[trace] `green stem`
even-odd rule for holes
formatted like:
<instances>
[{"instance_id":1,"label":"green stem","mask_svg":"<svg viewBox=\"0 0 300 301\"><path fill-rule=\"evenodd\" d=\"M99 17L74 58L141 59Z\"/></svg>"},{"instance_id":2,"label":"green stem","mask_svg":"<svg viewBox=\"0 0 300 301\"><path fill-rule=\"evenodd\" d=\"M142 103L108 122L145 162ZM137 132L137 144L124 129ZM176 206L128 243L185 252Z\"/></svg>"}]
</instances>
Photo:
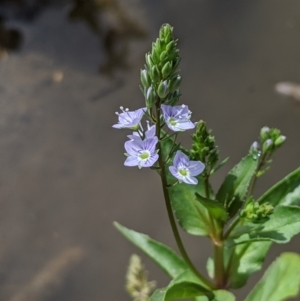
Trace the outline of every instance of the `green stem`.
<instances>
[{"instance_id":1,"label":"green stem","mask_svg":"<svg viewBox=\"0 0 300 301\"><path fill-rule=\"evenodd\" d=\"M248 197L252 195L256 184L257 179L257 175L258 173L264 165L267 158L268 153L264 153L261 159L255 172L251 181L247 196L246 200L247 198L248 200Z\"/></svg>"},{"instance_id":2,"label":"green stem","mask_svg":"<svg viewBox=\"0 0 300 301\"><path fill-rule=\"evenodd\" d=\"M229 227L223 236L223 240L226 240L232 231L238 224L240 220L240 218L238 214L230 225Z\"/></svg>"},{"instance_id":3,"label":"green stem","mask_svg":"<svg viewBox=\"0 0 300 301\"><path fill-rule=\"evenodd\" d=\"M171 227L179 250L183 258L190 268L195 274L199 279L202 282L208 287L213 289L214 285L202 275L198 271L193 264L186 251L183 244L177 227L172 208L169 194L167 186L168 186L166 175L165 167L163 158L162 153L161 141L158 142L159 160L159 165L161 169L161 173L162 187L166 206ZM159 139L160 137L160 120L159 115L160 117L160 111L159 106L156 106L156 114L157 118L156 129L156 134Z\"/></svg>"},{"instance_id":4,"label":"green stem","mask_svg":"<svg viewBox=\"0 0 300 301\"><path fill-rule=\"evenodd\" d=\"M214 244L214 267L215 279L215 283L218 288L224 288L226 285L226 277L224 265L224 248L223 244L219 245Z\"/></svg>"}]
</instances>

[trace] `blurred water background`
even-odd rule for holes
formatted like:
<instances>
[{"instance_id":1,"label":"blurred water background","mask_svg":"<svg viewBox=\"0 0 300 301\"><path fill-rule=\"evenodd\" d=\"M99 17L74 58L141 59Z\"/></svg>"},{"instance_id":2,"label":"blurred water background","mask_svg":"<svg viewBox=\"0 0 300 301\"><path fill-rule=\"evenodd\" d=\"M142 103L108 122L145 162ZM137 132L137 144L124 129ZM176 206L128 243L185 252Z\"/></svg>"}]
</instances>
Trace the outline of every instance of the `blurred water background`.
<instances>
[{"instance_id":1,"label":"blurred water background","mask_svg":"<svg viewBox=\"0 0 300 301\"><path fill-rule=\"evenodd\" d=\"M139 90L139 71L144 63L144 53L149 50L161 24L169 21L175 28L175 35L179 38L182 60L182 101L190 106L194 119L204 119L214 132L223 158L230 156L230 161L213 179L213 186L217 188L228 170L245 154L263 126L279 127L288 138L286 144L276 155L271 171L258 182L257 196L300 164L300 102L274 93L275 83L283 81L300 82L300 5L298 0L226 0L60 0L0 0L0 202L0 300L21 301L68 301L131 300L124 291L124 279L129 255L139 252L117 233L111 224L114 220L176 248L165 210L159 180L153 171L124 168L123 144L126 132L113 130L111 126L116 120L115 111L122 105L133 109L143 106L143 98ZM183 235L189 253L199 267L204 267L211 250L207 239ZM300 252L299 238L284 246L273 246L265 267L283 250ZM151 280L155 278L161 287L167 283L167 277L145 257ZM240 301L262 274L258 273L251 278L247 287L236 294ZM182 139L189 146L189 132Z\"/></svg>"}]
</instances>

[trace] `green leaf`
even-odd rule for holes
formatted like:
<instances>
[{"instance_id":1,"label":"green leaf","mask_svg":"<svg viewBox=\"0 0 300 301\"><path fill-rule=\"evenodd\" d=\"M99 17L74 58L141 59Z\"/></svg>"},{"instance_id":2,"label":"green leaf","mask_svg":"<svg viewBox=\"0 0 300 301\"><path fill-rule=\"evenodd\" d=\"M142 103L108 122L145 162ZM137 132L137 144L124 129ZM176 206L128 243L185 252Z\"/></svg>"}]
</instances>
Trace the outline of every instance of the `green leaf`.
<instances>
[{"instance_id":1,"label":"green leaf","mask_svg":"<svg viewBox=\"0 0 300 301\"><path fill-rule=\"evenodd\" d=\"M235 244L248 242L251 241L271 241L279 243L285 243L289 242L292 237L300 233L300 207L296 206L277 206L274 211L269 220L263 224L258 225L250 230L249 233L246 233L239 237L233 239Z\"/></svg>"},{"instance_id":2,"label":"green leaf","mask_svg":"<svg viewBox=\"0 0 300 301\"><path fill-rule=\"evenodd\" d=\"M155 290L153 294L151 296L149 301L164 301L165 296L166 288L163 288Z\"/></svg>"},{"instance_id":3,"label":"green leaf","mask_svg":"<svg viewBox=\"0 0 300 301\"><path fill-rule=\"evenodd\" d=\"M293 253L283 253L268 269L262 278L257 284L252 291L248 296L245 301L256 301L260 300L281 301L286 300L289 298L298 296L300 287L300 255Z\"/></svg>"},{"instance_id":4,"label":"green leaf","mask_svg":"<svg viewBox=\"0 0 300 301\"><path fill-rule=\"evenodd\" d=\"M242 205L247 193L249 185L258 165L258 160L256 156L249 154L240 161L229 173L226 177L217 194L216 199L221 203L227 208L231 218L235 214Z\"/></svg>"},{"instance_id":5,"label":"green leaf","mask_svg":"<svg viewBox=\"0 0 300 301\"><path fill-rule=\"evenodd\" d=\"M222 224L224 224L226 223L228 219L228 215L226 210L225 209L222 204L216 202L216 201L208 199L196 193L196 198L202 205L202 206L206 208L208 213L217 221L218 221Z\"/></svg>"},{"instance_id":6,"label":"green leaf","mask_svg":"<svg viewBox=\"0 0 300 301\"><path fill-rule=\"evenodd\" d=\"M149 301L165 301L182 299L187 298L193 298L199 296L207 296L209 301L214 298L214 294L210 290L203 286L197 277L190 270L186 270L186 271L179 275L174 279L170 283L167 288L157 290L154 292Z\"/></svg>"},{"instance_id":7,"label":"green leaf","mask_svg":"<svg viewBox=\"0 0 300 301\"><path fill-rule=\"evenodd\" d=\"M189 268L182 258L177 255L172 249L152 239L148 236L129 229L115 222L114 224L117 229L130 241L147 255L163 269L169 276L173 278L181 274L185 270Z\"/></svg>"},{"instance_id":8,"label":"green leaf","mask_svg":"<svg viewBox=\"0 0 300 301\"><path fill-rule=\"evenodd\" d=\"M224 290L216 290L218 291L213 291L214 295L215 295L213 299L210 301L235 301L236 299L234 295L228 291ZM209 301L209 300L206 296L202 296L201 297L197 297L196 296L195 301Z\"/></svg>"},{"instance_id":9,"label":"green leaf","mask_svg":"<svg viewBox=\"0 0 300 301\"><path fill-rule=\"evenodd\" d=\"M294 205L299 203L300 199L300 167L285 177L260 197L258 200L259 203L264 203L268 202L275 207L280 204L285 205Z\"/></svg>"},{"instance_id":10,"label":"green leaf","mask_svg":"<svg viewBox=\"0 0 300 301\"><path fill-rule=\"evenodd\" d=\"M180 183L176 185L169 188L168 190L171 202L172 208L181 227L187 232L194 235L200 235L205 236L210 234L210 222L206 214L207 210L201 203L196 201L195 193L204 196L205 194L205 186L204 182L203 177L199 176L198 179L198 185L189 185L184 183ZM165 139L162 144L162 155L165 160L168 156L173 143L171 138ZM176 179L172 176L167 166L166 171L168 184L174 183ZM210 198L214 198L214 196L210 188ZM182 148L180 149L186 153L186 151Z\"/></svg>"},{"instance_id":11,"label":"green leaf","mask_svg":"<svg viewBox=\"0 0 300 301\"><path fill-rule=\"evenodd\" d=\"M262 268L263 263L267 253L271 245L271 242L252 242L243 244L230 248L226 248L227 258L231 260L227 262L227 266L228 284L230 288L235 288L235 289L243 287L247 282L248 278L254 273Z\"/></svg>"},{"instance_id":12,"label":"green leaf","mask_svg":"<svg viewBox=\"0 0 300 301\"><path fill-rule=\"evenodd\" d=\"M210 175L214 174L215 173L228 162L229 158L230 157L227 157L218 164L217 165L217 166L212 169L210 173Z\"/></svg>"},{"instance_id":13,"label":"green leaf","mask_svg":"<svg viewBox=\"0 0 300 301\"><path fill-rule=\"evenodd\" d=\"M213 299L214 296L208 288L206 288L194 273L190 270L186 270L171 281L166 290L165 299L166 301L171 300L175 300L185 298L191 298L204 295L209 297L209 300Z\"/></svg>"}]
</instances>

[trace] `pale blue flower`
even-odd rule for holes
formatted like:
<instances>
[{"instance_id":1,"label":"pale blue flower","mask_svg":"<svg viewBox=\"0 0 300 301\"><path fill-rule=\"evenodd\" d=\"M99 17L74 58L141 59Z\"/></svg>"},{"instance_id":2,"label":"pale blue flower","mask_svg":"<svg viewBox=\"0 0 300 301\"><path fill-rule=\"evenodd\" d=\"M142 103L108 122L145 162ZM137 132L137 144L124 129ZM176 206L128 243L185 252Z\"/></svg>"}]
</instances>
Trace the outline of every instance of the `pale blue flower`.
<instances>
[{"instance_id":1,"label":"pale blue flower","mask_svg":"<svg viewBox=\"0 0 300 301\"><path fill-rule=\"evenodd\" d=\"M168 127L172 130L176 132L180 131L184 131L189 129L193 129L196 125L190 121L191 116L191 112L186 105L176 106L165 105L161 105L161 107L164 119Z\"/></svg>"},{"instance_id":2,"label":"pale blue flower","mask_svg":"<svg viewBox=\"0 0 300 301\"><path fill-rule=\"evenodd\" d=\"M126 154L128 157L124 163L125 166L137 166L140 168L145 167L149 167L153 166L156 161L157 161L159 156L158 155L156 149L156 145L158 141L158 137L155 137L151 138L147 138L143 140L141 139L135 139L128 141L125 143L125 147L127 154Z\"/></svg>"},{"instance_id":3,"label":"pale blue flower","mask_svg":"<svg viewBox=\"0 0 300 301\"><path fill-rule=\"evenodd\" d=\"M122 113L120 113L116 112L116 113L118 116L118 123L113 125L114 128L116 128L120 129L125 128L137 130L139 127L139 125L147 109L146 108L142 108L134 111L129 111L128 107L127 109L126 107L125 111L123 107L120 107Z\"/></svg>"},{"instance_id":4,"label":"pale blue flower","mask_svg":"<svg viewBox=\"0 0 300 301\"><path fill-rule=\"evenodd\" d=\"M169 169L173 176L179 180L179 182L184 182L187 184L191 184L195 185L199 182L198 181L195 177L201 174L205 168L205 165L200 161L190 161L187 155L180 151L177 151L175 156L173 160L173 166L170 166Z\"/></svg>"}]
</instances>

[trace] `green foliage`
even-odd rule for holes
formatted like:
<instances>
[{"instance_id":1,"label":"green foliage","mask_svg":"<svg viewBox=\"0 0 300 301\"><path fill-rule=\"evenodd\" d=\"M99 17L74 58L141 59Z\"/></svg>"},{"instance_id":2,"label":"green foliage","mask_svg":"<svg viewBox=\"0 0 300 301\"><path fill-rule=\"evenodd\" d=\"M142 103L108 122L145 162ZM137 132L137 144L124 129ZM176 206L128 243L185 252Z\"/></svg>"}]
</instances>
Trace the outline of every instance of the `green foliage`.
<instances>
[{"instance_id":1,"label":"green foliage","mask_svg":"<svg viewBox=\"0 0 300 301\"><path fill-rule=\"evenodd\" d=\"M186 270L186 271L174 278L166 288L156 290L152 296L151 295L150 301L155 300L166 301L171 300L175 300L187 298L191 298L199 296L207 296L209 300L213 300L214 294L202 284L199 280L190 270Z\"/></svg>"},{"instance_id":2,"label":"green foliage","mask_svg":"<svg viewBox=\"0 0 300 301\"><path fill-rule=\"evenodd\" d=\"M211 130L208 130L204 121L201 121L197 124L195 133L192 136L193 143L192 144L192 148L190 151L190 155L191 159L195 160L199 160L205 163L207 168L212 169L216 164L219 159L218 149L216 145L215 138L211 133Z\"/></svg>"},{"instance_id":3,"label":"green foliage","mask_svg":"<svg viewBox=\"0 0 300 301\"><path fill-rule=\"evenodd\" d=\"M129 229L115 222L114 224L117 229L130 241L147 255L163 269L169 276L173 278L181 274L185 270L189 268L184 261L170 248L152 239L148 236Z\"/></svg>"},{"instance_id":4,"label":"green foliage","mask_svg":"<svg viewBox=\"0 0 300 301\"><path fill-rule=\"evenodd\" d=\"M207 299L209 298L205 296L197 297L195 299L195 301L234 301L236 300L234 295L228 291L224 290L215 290L217 291L213 291L214 294L214 298L211 300Z\"/></svg>"},{"instance_id":5,"label":"green foliage","mask_svg":"<svg viewBox=\"0 0 300 301\"><path fill-rule=\"evenodd\" d=\"M240 211L240 216L242 220L245 220L254 223L263 223L267 221L270 217L274 210L274 207L268 203L266 203L260 204L253 199L253 197L250 197L244 209Z\"/></svg>"},{"instance_id":6,"label":"green foliage","mask_svg":"<svg viewBox=\"0 0 300 301\"><path fill-rule=\"evenodd\" d=\"M217 194L216 199L227 208L230 217L234 216L238 210L239 210L243 203L247 193L249 185L256 170L258 165L258 158L250 153L238 163L229 173L226 177Z\"/></svg>"},{"instance_id":7,"label":"green foliage","mask_svg":"<svg viewBox=\"0 0 300 301\"><path fill-rule=\"evenodd\" d=\"M285 205L294 205L300 203L300 168L297 169L285 177L271 188L258 199L259 204L269 203L275 207L280 204Z\"/></svg>"},{"instance_id":8,"label":"green foliage","mask_svg":"<svg viewBox=\"0 0 300 301\"><path fill-rule=\"evenodd\" d=\"M300 257L298 254L290 253L283 253L268 269L262 278L257 284L252 291L245 300L246 301L270 300L271 301L283 301L289 298L298 296L300 288Z\"/></svg>"},{"instance_id":9,"label":"green foliage","mask_svg":"<svg viewBox=\"0 0 300 301\"><path fill-rule=\"evenodd\" d=\"M292 237L300 233L300 207L296 206L277 206L274 211L269 220L263 224L256 225L244 234L236 238L232 238L235 244L243 243L251 241L272 241L278 243L285 243L289 242Z\"/></svg>"},{"instance_id":10,"label":"green foliage","mask_svg":"<svg viewBox=\"0 0 300 301\"><path fill-rule=\"evenodd\" d=\"M225 248L225 258L227 258L226 268L228 277L227 282L229 287L237 289L242 287L246 284L249 277L255 272L260 270L271 245L271 242L249 242L251 243L246 243L229 248Z\"/></svg>"}]
</instances>

